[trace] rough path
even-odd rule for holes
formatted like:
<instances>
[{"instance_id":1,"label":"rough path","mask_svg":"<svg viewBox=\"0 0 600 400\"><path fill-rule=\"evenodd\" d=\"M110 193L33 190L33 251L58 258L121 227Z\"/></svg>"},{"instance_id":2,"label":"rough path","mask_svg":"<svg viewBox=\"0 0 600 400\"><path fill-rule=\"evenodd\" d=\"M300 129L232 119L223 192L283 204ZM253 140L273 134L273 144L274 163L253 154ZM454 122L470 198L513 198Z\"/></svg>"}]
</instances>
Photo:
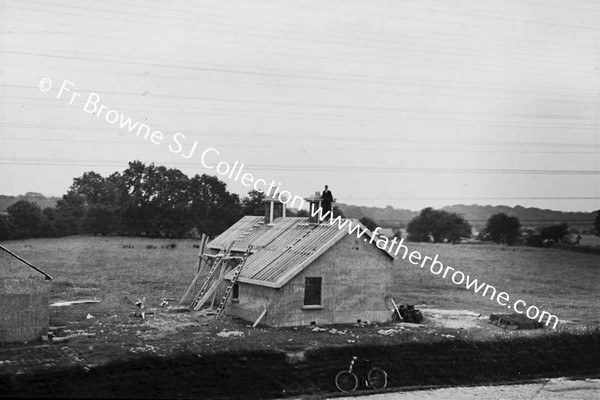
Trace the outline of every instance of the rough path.
<instances>
[{"instance_id":1,"label":"rough path","mask_svg":"<svg viewBox=\"0 0 600 400\"><path fill-rule=\"evenodd\" d=\"M486 400L600 400L600 379L572 380L560 378L558 379L551 379L544 382L532 384L493 386L460 387L421 391L399 392L362 396L336 397L335 400L348 400L352 399L361 400Z\"/></svg>"}]
</instances>

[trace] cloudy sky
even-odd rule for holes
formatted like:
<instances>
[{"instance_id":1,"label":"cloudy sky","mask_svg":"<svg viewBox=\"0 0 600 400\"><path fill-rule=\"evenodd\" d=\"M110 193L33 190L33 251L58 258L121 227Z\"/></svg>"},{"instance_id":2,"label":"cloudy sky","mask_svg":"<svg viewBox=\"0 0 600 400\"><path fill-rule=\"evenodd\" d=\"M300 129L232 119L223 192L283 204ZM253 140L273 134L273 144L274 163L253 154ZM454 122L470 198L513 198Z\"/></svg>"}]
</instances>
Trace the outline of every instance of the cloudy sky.
<instances>
[{"instance_id":1,"label":"cloudy sky","mask_svg":"<svg viewBox=\"0 0 600 400\"><path fill-rule=\"evenodd\" d=\"M220 151L210 162L242 163L257 178L276 181L293 194L305 196L329 185L338 201L351 204L415 209L456 204L499 204L586 211L600 209L600 3L588 0L422 1L295 0L149 1L0 1L0 194L17 195L30 191L62 196L76 177L91 169L103 175L126 169L128 161L139 160L181 169L188 175L216 172L203 167L199 154L209 147ZM163 134L157 145L108 120L123 116ZM94 115L83 110L91 93L106 109ZM226 177L220 176L234 192L244 195L249 189ZM40 81L47 77L52 82L49 91L40 91ZM179 132L182 146L178 155L173 137ZM197 147L190 159L185 157L197 140ZM68 89L58 95L63 82L69 80Z\"/></svg>"}]
</instances>

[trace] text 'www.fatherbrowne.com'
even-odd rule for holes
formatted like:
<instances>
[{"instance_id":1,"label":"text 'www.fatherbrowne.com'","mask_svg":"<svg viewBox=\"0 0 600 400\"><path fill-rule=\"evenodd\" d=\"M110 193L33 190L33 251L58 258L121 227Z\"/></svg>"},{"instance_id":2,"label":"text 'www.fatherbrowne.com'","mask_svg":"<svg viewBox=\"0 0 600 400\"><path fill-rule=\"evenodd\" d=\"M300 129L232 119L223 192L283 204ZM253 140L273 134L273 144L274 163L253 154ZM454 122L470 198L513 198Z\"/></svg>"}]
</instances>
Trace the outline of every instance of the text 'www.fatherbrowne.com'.
<instances>
[{"instance_id":1,"label":"text 'www.fatherbrowne.com'","mask_svg":"<svg viewBox=\"0 0 600 400\"><path fill-rule=\"evenodd\" d=\"M468 290L473 290L476 295L480 293L484 297L489 297L490 301L495 301L500 305L513 310L517 313L526 315L530 319L535 320L548 326L553 323L552 328L555 329L559 321L557 317L532 305L528 307L526 302L522 300L511 302L509 294L505 292L498 292L494 286L481 282L450 266L444 266L439 260L438 253L432 258L428 256L423 257L419 251L411 251L404 243L404 237L398 241L395 237L391 240L384 236L379 236L380 226L372 232L358 224L353 224L351 220L338 216L334 218L330 211L323 213L322 207L311 211L311 217L318 217L321 222L326 221L332 226L337 225L338 229L347 229L350 235L355 234L358 239L363 238L364 242L375 243L377 247L397 257L401 251L403 261L408 257L408 261L414 265L420 265L420 268L424 269L428 266L431 273L445 279L449 278L455 285L464 285Z\"/></svg>"}]
</instances>

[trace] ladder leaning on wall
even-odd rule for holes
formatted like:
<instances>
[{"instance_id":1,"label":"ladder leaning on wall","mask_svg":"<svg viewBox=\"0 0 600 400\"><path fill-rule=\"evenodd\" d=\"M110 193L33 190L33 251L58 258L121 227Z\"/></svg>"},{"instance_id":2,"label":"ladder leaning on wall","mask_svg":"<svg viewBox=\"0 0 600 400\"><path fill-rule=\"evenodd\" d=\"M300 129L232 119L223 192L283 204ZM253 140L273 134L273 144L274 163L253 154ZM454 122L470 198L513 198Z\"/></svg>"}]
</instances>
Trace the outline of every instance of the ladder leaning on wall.
<instances>
[{"instance_id":1,"label":"ladder leaning on wall","mask_svg":"<svg viewBox=\"0 0 600 400\"><path fill-rule=\"evenodd\" d=\"M227 287L223 297L217 308L216 313L214 318L217 319L221 316L224 310L227 301L230 296L234 286L236 284L239 277L242 269L250 254L252 247L250 244L247 249L242 259L239 263L234 270L234 274L228 286Z\"/></svg>"}]
</instances>

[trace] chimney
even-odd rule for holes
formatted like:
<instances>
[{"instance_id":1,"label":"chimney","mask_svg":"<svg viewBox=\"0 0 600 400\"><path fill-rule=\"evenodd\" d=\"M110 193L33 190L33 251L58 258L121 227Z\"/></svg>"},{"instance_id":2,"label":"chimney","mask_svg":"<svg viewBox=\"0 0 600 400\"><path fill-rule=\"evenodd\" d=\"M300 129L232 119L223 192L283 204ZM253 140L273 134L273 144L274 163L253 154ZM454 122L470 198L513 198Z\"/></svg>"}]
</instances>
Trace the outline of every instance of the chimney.
<instances>
[{"instance_id":1,"label":"chimney","mask_svg":"<svg viewBox=\"0 0 600 400\"><path fill-rule=\"evenodd\" d=\"M285 203L275 198L270 196L266 196L262 201L265 206L265 223L268 224L273 222L277 218L283 217L284 219L286 216L286 208Z\"/></svg>"},{"instance_id":2,"label":"chimney","mask_svg":"<svg viewBox=\"0 0 600 400\"><path fill-rule=\"evenodd\" d=\"M315 192L314 197L308 197L303 200L307 201L309 204L309 223L317 224L320 223L318 214L314 215L321 206L322 201L321 198L321 193L319 192Z\"/></svg>"}]
</instances>

